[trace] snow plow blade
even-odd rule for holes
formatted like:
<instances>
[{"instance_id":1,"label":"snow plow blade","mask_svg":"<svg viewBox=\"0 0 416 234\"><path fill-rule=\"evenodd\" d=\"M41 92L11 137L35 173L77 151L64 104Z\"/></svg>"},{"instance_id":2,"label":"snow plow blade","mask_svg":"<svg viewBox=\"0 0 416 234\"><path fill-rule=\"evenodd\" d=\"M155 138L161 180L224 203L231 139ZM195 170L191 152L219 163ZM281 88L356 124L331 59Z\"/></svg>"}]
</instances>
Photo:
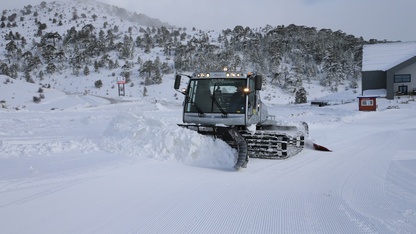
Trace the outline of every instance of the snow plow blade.
<instances>
[{"instance_id":1,"label":"snow plow blade","mask_svg":"<svg viewBox=\"0 0 416 234\"><path fill-rule=\"evenodd\" d=\"M332 151L325 147L324 146L313 143L313 148L318 151L321 151L332 152Z\"/></svg>"}]
</instances>

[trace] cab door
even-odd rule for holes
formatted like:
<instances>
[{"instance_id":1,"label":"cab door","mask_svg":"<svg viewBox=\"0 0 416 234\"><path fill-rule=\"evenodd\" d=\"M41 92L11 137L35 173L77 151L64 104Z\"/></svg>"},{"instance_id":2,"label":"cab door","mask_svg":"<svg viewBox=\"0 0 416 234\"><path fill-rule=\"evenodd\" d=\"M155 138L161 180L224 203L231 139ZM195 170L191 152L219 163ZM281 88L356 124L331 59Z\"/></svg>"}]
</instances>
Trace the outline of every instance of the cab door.
<instances>
[{"instance_id":1,"label":"cab door","mask_svg":"<svg viewBox=\"0 0 416 234\"><path fill-rule=\"evenodd\" d=\"M247 125L257 124L259 121L259 117L257 109L257 99L255 85L255 80L253 79L249 79L249 85L248 83L249 89L248 99L247 108Z\"/></svg>"}]
</instances>

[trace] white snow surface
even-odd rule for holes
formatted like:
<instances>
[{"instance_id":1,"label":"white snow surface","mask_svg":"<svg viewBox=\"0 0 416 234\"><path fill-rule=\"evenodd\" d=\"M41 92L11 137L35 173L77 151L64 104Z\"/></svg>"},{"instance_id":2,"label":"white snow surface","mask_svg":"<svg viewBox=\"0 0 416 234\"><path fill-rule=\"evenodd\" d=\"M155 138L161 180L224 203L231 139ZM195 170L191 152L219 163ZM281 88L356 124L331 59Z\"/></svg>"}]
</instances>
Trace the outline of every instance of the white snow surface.
<instances>
[{"instance_id":1,"label":"white snow surface","mask_svg":"<svg viewBox=\"0 0 416 234\"><path fill-rule=\"evenodd\" d=\"M297 105L268 103L269 113L275 115L278 120L289 122L305 121L309 124L310 140L330 148L334 152L321 152L306 148L300 154L285 160L250 159L248 167L237 171L233 170L236 152L223 142L177 126L181 121L181 95L177 100L159 99L155 96L139 99L102 98L97 96L66 93L51 89L44 89L46 98L38 104L29 101L36 91L33 85L15 80L13 84L4 85L6 77L0 76L0 100L7 98L6 103L14 108L0 108L0 233L228 233L416 233L416 146L414 142L416 131L416 102L411 98L396 100L379 99L377 112L359 112L357 101L346 104L318 107L309 104ZM357 99L353 92L350 99Z\"/></svg>"},{"instance_id":2,"label":"white snow surface","mask_svg":"<svg viewBox=\"0 0 416 234\"><path fill-rule=\"evenodd\" d=\"M384 99L387 95L387 90L385 89L374 89L370 90L367 90L363 91L363 96L367 96L384 97Z\"/></svg>"}]
</instances>

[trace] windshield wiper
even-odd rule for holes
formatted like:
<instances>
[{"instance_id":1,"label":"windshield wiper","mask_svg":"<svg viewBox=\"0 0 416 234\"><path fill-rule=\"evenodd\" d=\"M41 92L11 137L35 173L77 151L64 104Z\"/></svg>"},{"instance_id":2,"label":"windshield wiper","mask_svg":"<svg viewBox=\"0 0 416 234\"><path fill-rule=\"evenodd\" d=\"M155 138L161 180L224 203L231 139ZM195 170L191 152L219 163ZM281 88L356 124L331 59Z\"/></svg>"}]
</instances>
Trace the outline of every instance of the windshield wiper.
<instances>
[{"instance_id":1,"label":"windshield wiper","mask_svg":"<svg viewBox=\"0 0 416 234\"><path fill-rule=\"evenodd\" d=\"M222 113L224 115L222 116L227 116L228 114L221 106L217 99L215 97L216 84L215 83L214 88L213 95L210 95L210 96L212 100Z\"/></svg>"},{"instance_id":2,"label":"windshield wiper","mask_svg":"<svg viewBox=\"0 0 416 234\"><path fill-rule=\"evenodd\" d=\"M199 106L194 102L193 103L198 112L200 117L205 116L205 114Z\"/></svg>"},{"instance_id":3,"label":"windshield wiper","mask_svg":"<svg viewBox=\"0 0 416 234\"><path fill-rule=\"evenodd\" d=\"M202 110L197 104L196 102L192 102L190 101L190 97L188 96L186 96L187 102L194 105L194 106L197 110L200 117L205 116L205 114Z\"/></svg>"}]
</instances>

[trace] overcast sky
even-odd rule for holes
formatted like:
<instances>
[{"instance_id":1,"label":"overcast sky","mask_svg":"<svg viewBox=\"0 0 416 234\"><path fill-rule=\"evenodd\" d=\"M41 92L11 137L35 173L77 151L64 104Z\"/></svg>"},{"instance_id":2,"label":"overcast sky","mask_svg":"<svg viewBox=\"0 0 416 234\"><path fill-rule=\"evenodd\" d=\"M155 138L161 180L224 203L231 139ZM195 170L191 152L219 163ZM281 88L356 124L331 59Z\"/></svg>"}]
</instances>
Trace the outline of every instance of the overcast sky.
<instances>
[{"instance_id":1,"label":"overcast sky","mask_svg":"<svg viewBox=\"0 0 416 234\"><path fill-rule=\"evenodd\" d=\"M416 41L416 0L410 0L99 0L102 2L117 6L149 16L179 27L195 27L199 29L210 29L219 30L229 28L233 29L236 25L255 27L273 26L294 24L314 27L318 29L327 28L335 31L339 30L357 37L361 36L365 39ZM42 0L8 0L1 4L0 9L6 9L21 8L27 5L38 5ZM44 0L48 3L52 0Z\"/></svg>"}]
</instances>

